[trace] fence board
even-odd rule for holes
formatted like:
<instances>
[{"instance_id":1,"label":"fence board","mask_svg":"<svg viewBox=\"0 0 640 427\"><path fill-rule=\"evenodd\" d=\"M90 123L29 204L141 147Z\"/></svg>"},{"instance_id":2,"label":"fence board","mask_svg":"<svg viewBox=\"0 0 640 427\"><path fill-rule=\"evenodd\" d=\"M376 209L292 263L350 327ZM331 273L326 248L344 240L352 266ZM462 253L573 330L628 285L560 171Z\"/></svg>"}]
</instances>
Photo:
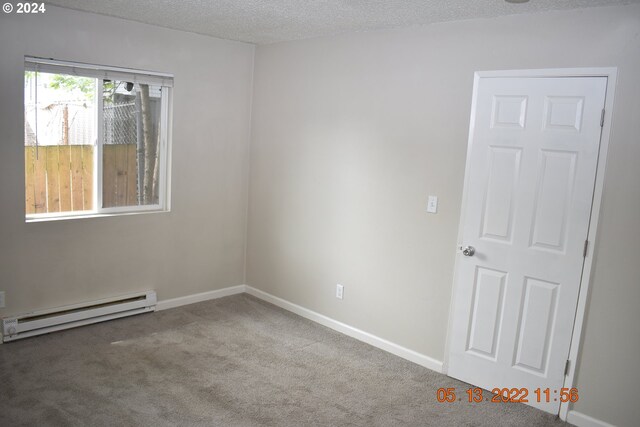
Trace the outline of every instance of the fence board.
<instances>
[{"instance_id":1,"label":"fence board","mask_svg":"<svg viewBox=\"0 0 640 427\"><path fill-rule=\"evenodd\" d=\"M115 170L116 176L116 195L115 200L116 206L126 206L127 196L127 174L128 170L127 165L127 145L118 144L120 145L114 145L113 148L115 150L116 164Z\"/></svg>"},{"instance_id":2,"label":"fence board","mask_svg":"<svg viewBox=\"0 0 640 427\"><path fill-rule=\"evenodd\" d=\"M83 182L83 175L82 152L82 148L77 146L70 146L70 161L71 195L72 210L76 211L80 211L84 209L83 199L84 195ZM92 186L92 183L87 184Z\"/></svg>"},{"instance_id":3,"label":"fence board","mask_svg":"<svg viewBox=\"0 0 640 427\"><path fill-rule=\"evenodd\" d=\"M33 149L34 157L34 169L35 173L34 192L35 199L34 202L34 213L47 213L46 172L46 151L41 147L30 147Z\"/></svg>"},{"instance_id":4,"label":"fence board","mask_svg":"<svg viewBox=\"0 0 640 427\"><path fill-rule=\"evenodd\" d=\"M35 171L34 167L35 155L33 147L26 147L25 154L25 210L26 214L30 214L35 213Z\"/></svg>"},{"instance_id":5,"label":"fence board","mask_svg":"<svg viewBox=\"0 0 640 427\"><path fill-rule=\"evenodd\" d=\"M133 206L138 205L137 182L138 173L137 172L137 144L127 144L127 150L128 148L127 157L128 161L127 168L127 206Z\"/></svg>"},{"instance_id":6,"label":"fence board","mask_svg":"<svg viewBox=\"0 0 640 427\"><path fill-rule=\"evenodd\" d=\"M116 151L113 149L114 145L105 145L103 148L103 153L102 192L102 203L103 207L112 207L116 206L117 180L117 174L115 173L116 167Z\"/></svg>"},{"instance_id":7,"label":"fence board","mask_svg":"<svg viewBox=\"0 0 640 427\"><path fill-rule=\"evenodd\" d=\"M60 211L65 212L72 211L71 177L70 148L68 145L58 146L59 154L59 161L58 165L59 177L60 205Z\"/></svg>"},{"instance_id":8,"label":"fence board","mask_svg":"<svg viewBox=\"0 0 640 427\"><path fill-rule=\"evenodd\" d=\"M83 184L82 188L83 194L83 206L84 210L89 210L93 209L93 146L85 145L81 147L82 155L82 180Z\"/></svg>"},{"instance_id":9,"label":"fence board","mask_svg":"<svg viewBox=\"0 0 640 427\"><path fill-rule=\"evenodd\" d=\"M52 146L47 148L46 153L46 165L47 171L46 175L47 185L47 212L60 212L60 200L59 177L58 162L59 164L59 155L58 146Z\"/></svg>"}]
</instances>

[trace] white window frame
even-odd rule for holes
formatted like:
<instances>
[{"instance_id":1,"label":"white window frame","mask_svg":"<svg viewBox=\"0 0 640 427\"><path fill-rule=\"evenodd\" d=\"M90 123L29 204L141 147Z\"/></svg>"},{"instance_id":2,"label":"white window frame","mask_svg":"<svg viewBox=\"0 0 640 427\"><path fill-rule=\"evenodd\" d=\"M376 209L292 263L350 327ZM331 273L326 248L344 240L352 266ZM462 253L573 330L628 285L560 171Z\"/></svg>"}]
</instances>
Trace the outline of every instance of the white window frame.
<instances>
[{"instance_id":1,"label":"white window frame","mask_svg":"<svg viewBox=\"0 0 640 427\"><path fill-rule=\"evenodd\" d=\"M25 214L25 222L36 222L82 218L164 212L170 212L170 185L173 75L169 74L124 68L88 64L25 56L25 71L31 71L62 74L96 78L99 82L104 79L131 81L162 86L159 152L159 199L158 204L134 206L102 207L103 202L102 197L103 163L102 158L104 137L103 128L104 117L102 113L103 100L100 83L96 85L97 113L97 132L93 160L94 164L93 201L94 209L90 210L48 213Z\"/></svg>"}]
</instances>

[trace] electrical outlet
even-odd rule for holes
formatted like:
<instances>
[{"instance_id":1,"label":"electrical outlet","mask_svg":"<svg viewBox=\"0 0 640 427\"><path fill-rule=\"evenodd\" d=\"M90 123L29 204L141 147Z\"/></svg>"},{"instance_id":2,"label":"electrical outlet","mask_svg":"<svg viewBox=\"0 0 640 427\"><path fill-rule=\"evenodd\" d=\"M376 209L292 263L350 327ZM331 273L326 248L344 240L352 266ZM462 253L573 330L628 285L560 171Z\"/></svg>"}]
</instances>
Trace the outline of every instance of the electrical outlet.
<instances>
[{"instance_id":1,"label":"electrical outlet","mask_svg":"<svg viewBox=\"0 0 640 427\"><path fill-rule=\"evenodd\" d=\"M341 299L343 299L344 290L344 286L340 284L337 284L336 287L336 298Z\"/></svg>"},{"instance_id":2,"label":"electrical outlet","mask_svg":"<svg viewBox=\"0 0 640 427\"><path fill-rule=\"evenodd\" d=\"M5 291L0 291L0 308L5 308Z\"/></svg>"}]
</instances>

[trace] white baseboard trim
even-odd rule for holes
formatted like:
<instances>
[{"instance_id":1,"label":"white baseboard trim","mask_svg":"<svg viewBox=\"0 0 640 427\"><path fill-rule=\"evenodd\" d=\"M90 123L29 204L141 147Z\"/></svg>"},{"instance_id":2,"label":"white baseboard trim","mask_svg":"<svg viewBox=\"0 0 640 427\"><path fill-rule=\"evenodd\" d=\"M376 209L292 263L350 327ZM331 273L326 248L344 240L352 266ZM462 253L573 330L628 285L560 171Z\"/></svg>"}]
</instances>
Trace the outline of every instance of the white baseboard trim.
<instances>
[{"instance_id":1,"label":"white baseboard trim","mask_svg":"<svg viewBox=\"0 0 640 427\"><path fill-rule=\"evenodd\" d=\"M194 294L176 298L158 301L156 305L156 310L159 311L190 304L229 296L246 292L246 285L238 285L217 290Z\"/></svg>"},{"instance_id":2,"label":"white baseboard trim","mask_svg":"<svg viewBox=\"0 0 640 427\"><path fill-rule=\"evenodd\" d=\"M573 410L569 410L566 421L578 427L615 427L614 425L581 413L577 411Z\"/></svg>"},{"instance_id":3,"label":"white baseboard trim","mask_svg":"<svg viewBox=\"0 0 640 427\"><path fill-rule=\"evenodd\" d=\"M389 341L330 318L303 307L290 302L247 285L245 292L260 299L270 303L327 327L400 357L437 372L442 373L443 366L442 362Z\"/></svg>"}]
</instances>

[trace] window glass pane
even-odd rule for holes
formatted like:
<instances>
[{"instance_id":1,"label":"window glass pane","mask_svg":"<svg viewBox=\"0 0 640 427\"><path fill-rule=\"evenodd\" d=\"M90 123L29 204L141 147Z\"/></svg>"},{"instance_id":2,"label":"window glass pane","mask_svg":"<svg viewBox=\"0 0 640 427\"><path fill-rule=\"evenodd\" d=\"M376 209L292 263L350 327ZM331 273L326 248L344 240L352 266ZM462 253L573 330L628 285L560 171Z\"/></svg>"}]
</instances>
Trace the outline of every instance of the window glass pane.
<instances>
[{"instance_id":1,"label":"window glass pane","mask_svg":"<svg viewBox=\"0 0 640 427\"><path fill-rule=\"evenodd\" d=\"M59 74L26 71L24 79L25 86L24 109L25 188L26 214L37 214L93 210L94 162L96 134L96 79L92 78Z\"/></svg>"},{"instance_id":2,"label":"window glass pane","mask_svg":"<svg viewBox=\"0 0 640 427\"><path fill-rule=\"evenodd\" d=\"M104 208L127 206L159 205L160 181L159 176L160 168L161 105L162 87L157 85L144 84L115 80L103 80L103 99L102 194L102 204Z\"/></svg>"}]
</instances>

